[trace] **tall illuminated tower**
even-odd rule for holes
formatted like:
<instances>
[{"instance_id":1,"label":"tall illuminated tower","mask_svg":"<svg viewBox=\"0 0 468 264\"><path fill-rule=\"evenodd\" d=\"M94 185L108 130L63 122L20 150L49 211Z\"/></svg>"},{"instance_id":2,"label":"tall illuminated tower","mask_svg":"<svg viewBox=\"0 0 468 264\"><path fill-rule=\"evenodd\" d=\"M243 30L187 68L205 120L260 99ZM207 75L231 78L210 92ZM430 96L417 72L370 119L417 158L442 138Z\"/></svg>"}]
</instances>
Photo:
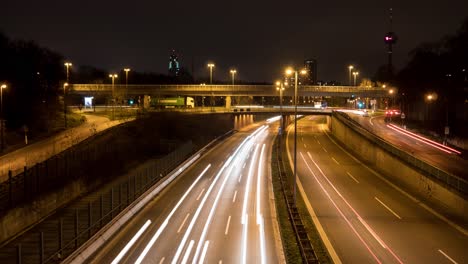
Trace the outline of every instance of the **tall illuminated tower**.
<instances>
[{"instance_id":1,"label":"tall illuminated tower","mask_svg":"<svg viewBox=\"0 0 468 264\"><path fill-rule=\"evenodd\" d=\"M387 51L388 55L388 77L391 78L393 77L393 66L392 62L393 46L397 42L397 38L396 34L392 31L392 21L393 19L392 8L390 8L390 17L389 15L390 23L390 31L385 35L384 40L388 47Z\"/></svg>"},{"instance_id":2,"label":"tall illuminated tower","mask_svg":"<svg viewBox=\"0 0 468 264\"><path fill-rule=\"evenodd\" d=\"M177 76L179 75L180 67L178 59L178 57L175 50L173 49L169 58L169 65L168 69L170 77L171 76Z\"/></svg>"}]
</instances>

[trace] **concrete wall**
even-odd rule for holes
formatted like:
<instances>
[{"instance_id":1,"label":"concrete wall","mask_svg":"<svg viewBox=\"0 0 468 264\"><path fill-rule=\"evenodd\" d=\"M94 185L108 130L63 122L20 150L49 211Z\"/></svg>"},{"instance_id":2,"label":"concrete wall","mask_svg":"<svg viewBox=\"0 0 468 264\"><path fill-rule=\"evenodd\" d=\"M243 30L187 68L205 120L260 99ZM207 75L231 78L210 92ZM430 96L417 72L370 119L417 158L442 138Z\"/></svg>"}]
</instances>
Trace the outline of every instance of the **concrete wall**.
<instances>
[{"instance_id":1,"label":"concrete wall","mask_svg":"<svg viewBox=\"0 0 468 264\"><path fill-rule=\"evenodd\" d=\"M332 116L330 125L333 136L337 139L349 150L367 163L369 163L377 168L377 170L395 184L402 187L420 199L434 205L448 213L468 221L468 201L460 195L450 190L441 183L434 179L425 176L422 172L381 148L377 144L370 141L350 126L339 120L334 116Z\"/></svg>"}]
</instances>

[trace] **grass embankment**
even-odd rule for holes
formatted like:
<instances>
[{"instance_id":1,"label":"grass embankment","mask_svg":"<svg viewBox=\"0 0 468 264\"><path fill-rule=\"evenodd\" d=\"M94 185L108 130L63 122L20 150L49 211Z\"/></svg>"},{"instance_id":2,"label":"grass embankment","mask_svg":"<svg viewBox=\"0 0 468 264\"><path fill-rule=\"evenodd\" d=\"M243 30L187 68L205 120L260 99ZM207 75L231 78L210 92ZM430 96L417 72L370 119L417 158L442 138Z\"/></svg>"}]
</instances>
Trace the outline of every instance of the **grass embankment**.
<instances>
[{"instance_id":1,"label":"grass embankment","mask_svg":"<svg viewBox=\"0 0 468 264\"><path fill-rule=\"evenodd\" d=\"M113 112L112 109L95 111L87 111L82 113L86 114L100 116L109 118L111 120L123 120L136 117L137 115L143 113L142 109L136 108L124 108L116 107Z\"/></svg>"},{"instance_id":2,"label":"grass embankment","mask_svg":"<svg viewBox=\"0 0 468 264\"><path fill-rule=\"evenodd\" d=\"M280 143L280 139L278 136L273 147L272 158L272 178L279 225L286 261L288 263L301 263L302 259L293 228L289 216L285 199L282 192L277 156L278 152L277 147ZM318 259L320 263L333 263L321 239L303 200L299 193L297 196L297 208L303 223ZM289 164L285 148L282 148L282 154L286 177L291 180L293 173ZM291 190L293 186L287 181L285 181L285 188Z\"/></svg>"}]
</instances>

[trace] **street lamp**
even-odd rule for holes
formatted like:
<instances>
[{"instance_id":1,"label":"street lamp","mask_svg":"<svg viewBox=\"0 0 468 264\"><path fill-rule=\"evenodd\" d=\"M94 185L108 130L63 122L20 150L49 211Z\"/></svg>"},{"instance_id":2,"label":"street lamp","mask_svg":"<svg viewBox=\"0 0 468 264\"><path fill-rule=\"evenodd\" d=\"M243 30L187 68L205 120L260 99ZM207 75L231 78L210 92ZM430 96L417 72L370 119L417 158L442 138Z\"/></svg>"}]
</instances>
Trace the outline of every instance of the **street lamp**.
<instances>
[{"instance_id":1,"label":"street lamp","mask_svg":"<svg viewBox=\"0 0 468 264\"><path fill-rule=\"evenodd\" d=\"M69 80L69 67L73 66L71 65L73 64L69 62L65 62L64 64L66 68L66 81L68 84Z\"/></svg>"},{"instance_id":2,"label":"street lamp","mask_svg":"<svg viewBox=\"0 0 468 264\"><path fill-rule=\"evenodd\" d=\"M2 84L0 87L0 128L1 134L0 136L1 146L0 150L3 151L4 147L4 125L5 123L3 119L3 89L4 89L8 88L6 84Z\"/></svg>"},{"instance_id":3,"label":"street lamp","mask_svg":"<svg viewBox=\"0 0 468 264\"><path fill-rule=\"evenodd\" d=\"M356 86L356 79L358 74L359 76L359 72L356 71L351 74L354 76L354 86Z\"/></svg>"},{"instance_id":4,"label":"street lamp","mask_svg":"<svg viewBox=\"0 0 468 264\"><path fill-rule=\"evenodd\" d=\"M210 74L210 84L212 84L212 77L213 67L215 67L215 64L211 63L208 63L207 66L209 68Z\"/></svg>"},{"instance_id":5,"label":"street lamp","mask_svg":"<svg viewBox=\"0 0 468 264\"><path fill-rule=\"evenodd\" d=\"M109 74L109 76L112 80L112 118L114 118L114 107L115 103L114 90L114 84L115 78L118 78L118 75L114 73L113 74Z\"/></svg>"},{"instance_id":6,"label":"street lamp","mask_svg":"<svg viewBox=\"0 0 468 264\"><path fill-rule=\"evenodd\" d=\"M230 70L230 72L232 76L232 85L234 85L235 75L237 72L235 69L231 69L233 70Z\"/></svg>"},{"instance_id":7,"label":"street lamp","mask_svg":"<svg viewBox=\"0 0 468 264\"><path fill-rule=\"evenodd\" d=\"M126 90L125 97L128 98L127 96L128 92L128 72L132 69L128 68L124 68L125 73L126 77L126 88L125 86Z\"/></svg>"},{"instance_id":8,"label":"street lamp","mask_svg":"<svg viewBox=\"0 0 468 264\"><path fill-rule=\"evenodd\" d=\"M277 81L276 84L276 90L279 91L280 95L280 107L281 121L280 126L282 132L283 128L283 112L282 108L283 104L283 92L285 88L284 87L284 83L279 81Z\"/></svg>"},{"instance_id":9,"label":"street lamp","mask_svg":"<svg viewBox=\"0 0 468 264\"><path fill-rule=\"evenodd\" d=\"M0 118L3 118L3 89L6 89L7 87L7 85L6 84L2 84L0 87Z\"/></svg>"},{"instance_id":10,"label":"street lamp","mask_svg":"<svg viewBox=\"0 0 468 264\"><path fill-rule=\"evenodd\" d=\"M294 94L294 116L295 114L294 123L294 181L293 190L294 200L294 204L296 204L296 197L297 165L297 110L298 88L298 71L290 68L288 68L285 72L287 76L294 74L295 87ZM308 72L306 70L302 70L301 69L300 74L304 75Z\"/></svg>"},{"instance_id":11,"label":"street lamp","mask_svg":"<svg viewBox=\"0 0 468 264\"><path fill-rule=\"evenodd\" d=\"M66 107L66 86L67 88L69 84L66 81L63 86L64 94L64 118L65 128L67 128L67 122Z\"/></svg>"},{"instance_id":12,"label":"street lamp","mask_svg":"<svg viewBox=\"0 0 468 264\"><path fill-rule=\"evenodd\" d=\"M352 76L352 71L354 67L353 65L349 65L348 67L349 73L349 86L351 86L351 81L352 77L351 74Z\"/></svg>"}]
</instances>

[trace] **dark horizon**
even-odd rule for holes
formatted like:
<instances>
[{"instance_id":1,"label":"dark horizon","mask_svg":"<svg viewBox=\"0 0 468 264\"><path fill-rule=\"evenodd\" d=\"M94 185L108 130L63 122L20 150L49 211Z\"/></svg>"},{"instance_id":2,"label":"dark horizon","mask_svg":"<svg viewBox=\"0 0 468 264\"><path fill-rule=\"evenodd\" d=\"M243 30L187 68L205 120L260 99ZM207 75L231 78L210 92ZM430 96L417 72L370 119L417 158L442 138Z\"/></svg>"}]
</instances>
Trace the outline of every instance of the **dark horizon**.
<instances>
[{"instance_id":1,"label":"dark horizon","mask_svg":"<svg viewBox=\"0 0 468 264\"><path fill-rule=\"evenodd\" d=\"M218 80L230 80L229 68L237 68L236 79L257 82L271 82L280 77L284 68L289 65L301 66L305 59L315 58L318 63L318 80L335 80L346 84L347 66L352 63L360 72L360 77L372 77L379 66L387 63L386 47L383 41L384 36L389 30L389 8L393 7L393 30L400 39L394 47L394 64L398 70L408 61L408 52L424 42L435 42L444 36L454 34L465 17L468 3L455 0L429 4L425 1L418 0L411 3L400 1L377 3L370 1L327 3L315 3L303 2L285 9L283 5L271 3L220 3L209 1L202 3L147 3L131 4L125 1L101 2L58 3L49 0L40 2L29 1L25 10L25 3L8 2L4 4L4 11L0 19L0 29L10 38L31 40L62 54L75 65L90 65L113 72L128 67L141 72L155 72L167 74L167 64L171 49L177 49L182 66L191 72L193 60L195 77L208 77L207 62L215 62L214 78Z\"/></svg>"}]
</instances>

